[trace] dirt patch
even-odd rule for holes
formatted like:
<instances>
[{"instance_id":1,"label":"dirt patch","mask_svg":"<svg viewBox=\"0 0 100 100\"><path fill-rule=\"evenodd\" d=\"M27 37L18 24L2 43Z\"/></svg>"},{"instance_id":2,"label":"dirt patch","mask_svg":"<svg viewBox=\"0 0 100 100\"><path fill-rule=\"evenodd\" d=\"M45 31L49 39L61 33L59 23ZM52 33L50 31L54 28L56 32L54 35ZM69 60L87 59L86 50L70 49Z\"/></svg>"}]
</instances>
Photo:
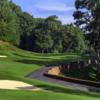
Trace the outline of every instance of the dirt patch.
<instances>
[{"instance_id":1,"label":"dirt patch","mask_svg":"<svg viewBox=\"0 0 100 100\"><path fill-rule=\"evenodd\" d=\"M56 66L52 68L48 71L48 74L59 75L60 71L61 72L59 67L57 66Z\"/></svg>"}]
</instances>

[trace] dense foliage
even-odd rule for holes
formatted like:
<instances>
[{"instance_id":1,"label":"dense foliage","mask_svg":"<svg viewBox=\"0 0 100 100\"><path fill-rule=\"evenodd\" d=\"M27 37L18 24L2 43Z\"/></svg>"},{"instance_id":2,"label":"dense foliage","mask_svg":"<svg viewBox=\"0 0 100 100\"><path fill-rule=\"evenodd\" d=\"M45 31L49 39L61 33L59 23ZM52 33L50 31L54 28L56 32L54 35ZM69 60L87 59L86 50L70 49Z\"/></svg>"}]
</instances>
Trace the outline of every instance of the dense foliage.
<instances>
[{"instance_id":1,"label":"dense foliage","mask_svg":"<svg viewBox=\"0 0 100 100\"><path fill-rule=\"evenodd\" d=\"M55 53L71 51L78 51L80 52L85 50L86 49L86 45L84 37L84 33L79 27L72 24L70 25L64 25L59 21L57 16L49 16L49 17L44 19L42 18L35 18L28 13L27 12L23 12L19 6L15 4L11 1L6 0L2 0L1 2L0 0L0 40L6 41L18 46L23 49L32 51L36 52L47 53Z\"/></svg>"},{"instance_id":2,"label":"dense foliage","mask_svg":"<svg viewBox=\"0 0 100 100\"><path fill-rule=\"evenodd\" d=\"M82 27L82 29L84 29L87 34L88 32L87 36L86 36L89 41L89 47L95 50L97 53L100 52L100 12L99 14L100 10L100 0L76 0L75 5L77 10L74 14L74 17L76 21L76 24Z\"/></svg>"},{"instance_id":3,"label":"dense foliage","mask_svg":"<svg viewBox=\"0 0 100 100\"><path fill-rule=\"evenodd\" d=\"M16 14L14 13L10 6L8 1L6 0L1 0L0 3L0 39L6 41L11 42L15 45L18 45L19 43L19 35L18 31L17 18Z\"/></svg>"}]
</instances>

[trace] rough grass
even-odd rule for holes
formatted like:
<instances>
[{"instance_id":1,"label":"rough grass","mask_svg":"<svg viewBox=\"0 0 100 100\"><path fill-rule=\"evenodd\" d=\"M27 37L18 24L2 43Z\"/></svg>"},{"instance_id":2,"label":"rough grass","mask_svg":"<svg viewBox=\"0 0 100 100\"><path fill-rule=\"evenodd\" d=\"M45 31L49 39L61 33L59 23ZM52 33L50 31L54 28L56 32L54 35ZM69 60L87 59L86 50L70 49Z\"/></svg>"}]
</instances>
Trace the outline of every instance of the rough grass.
<instances>
[{"instance_id":1,"label":"rough grass","mask_svg":"<svg viewBox=\"0 0 100 100\"><path fill-rule=\"evenodd\" d=\"M49 54L43 55L45 54L40 54L24 51L16 48L8 44L2 44L0 48L0 55L5 55L9 57L5 58L0 58L0 79L18 80L29 83L30 84L36 85L37 87L41 87L48 91L44 91L35 92L23 91L18 91L0 90L0 100L66 100L64 99L69 100L98 100L100 99L100 95L95 93L87 92L85 92L77 91L69 87L65 87L52 84L46 82L42 82L38 80L26 78L25 76L29 73L38 69L47 66L45 65L55 64L67 61L71 61L73 60L80 59L80 55L74 53L58 54Z\"/></svg>"}]
</instances>

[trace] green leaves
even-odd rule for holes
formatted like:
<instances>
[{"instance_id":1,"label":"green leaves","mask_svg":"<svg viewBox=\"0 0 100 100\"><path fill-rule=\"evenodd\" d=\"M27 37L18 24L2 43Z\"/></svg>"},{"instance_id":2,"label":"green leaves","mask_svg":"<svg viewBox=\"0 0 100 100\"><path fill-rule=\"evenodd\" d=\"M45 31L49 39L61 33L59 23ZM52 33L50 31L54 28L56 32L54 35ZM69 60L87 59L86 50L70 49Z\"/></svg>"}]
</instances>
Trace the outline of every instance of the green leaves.
<instances>
[{"instance_id":1,"label":"green leaves","mask_svg":"<svg viewBox=\"0 0 100 100\"><path fill-rule=\"evenodd\" d=\"M99 14L100 10L100 0L76 0L76 9L77 9L75 13L74 11L74 19L76 20L76 24L80 26L86 33L89 33L86 35L88 42L89 40L89 48L93 48L96 52L99 51L100 51L100 47L99 43L100 39L100 12Z\"/></svg>"},{"instance_id":2,"label":"green leaves","mask_svg":"<svg viewBox=\"0 0 100 100\"><path fill-rule=\"evenodd\" d=\"M16 19L16 15L12 10L8 1L6 0L2 0L4 1L0 1L0 39L6 41L13 43L14 45L18 45L19 43L19 34L17 32L18 28L17 27Z\"/></svg>"},{"instance_id":3,"label":"green leaves","mask_svg":"<svg viewBox=\"0 0 100 100\"><path fill-rule=\"evenodd\" d=\"M80 27L75 27L72 25L62 25L61 21L59 21L57 16L56 15L50 16L47 18L35 18L28 13L27 12L23 12L20 7L15 4L11 1L6 0L2 0L1 2L0 0L0 40L6 41L18 46L23 49L28 50L30 50L36 52L49 53L53 52L52 53L56 52L57 53L61 52L74 51L80 51L84 50L85 46L85 44L82 32L79 28ZM84 13L82 13L79 11L76 15L75 13L76 19L79 18L80 18L84 16ZM78 8L80 8L80 4L76 4Z\"/></svg>"}]
</instances>

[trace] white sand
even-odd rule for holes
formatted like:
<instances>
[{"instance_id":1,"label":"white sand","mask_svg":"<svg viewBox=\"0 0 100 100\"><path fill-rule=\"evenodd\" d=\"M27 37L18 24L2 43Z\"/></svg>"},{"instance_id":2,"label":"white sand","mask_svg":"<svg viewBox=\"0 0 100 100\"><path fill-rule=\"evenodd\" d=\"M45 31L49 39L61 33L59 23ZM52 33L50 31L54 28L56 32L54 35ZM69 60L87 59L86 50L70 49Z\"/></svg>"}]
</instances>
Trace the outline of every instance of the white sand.
<instances>
[{"instance_id":1,"label":"white sand","mask_svg":"<svg viewBox=\"0 0 100 100\"><path fill-rule=\"evenodd\" d=\"M0 55L0 58L6 58L8 56Z\"/></svg>"},{"instance_id":2,"label":"white sand","mask_svg":"<svg viewBox=\"0 0 100 100\"><path fill-rule=\"evenodd\" d=\"M0 80L0 89L5 89L18 90L27 90L36 91L41 90L41 89L33 86L29 84L23 82L10 80Z\"/></svg>"}]
</instances>

